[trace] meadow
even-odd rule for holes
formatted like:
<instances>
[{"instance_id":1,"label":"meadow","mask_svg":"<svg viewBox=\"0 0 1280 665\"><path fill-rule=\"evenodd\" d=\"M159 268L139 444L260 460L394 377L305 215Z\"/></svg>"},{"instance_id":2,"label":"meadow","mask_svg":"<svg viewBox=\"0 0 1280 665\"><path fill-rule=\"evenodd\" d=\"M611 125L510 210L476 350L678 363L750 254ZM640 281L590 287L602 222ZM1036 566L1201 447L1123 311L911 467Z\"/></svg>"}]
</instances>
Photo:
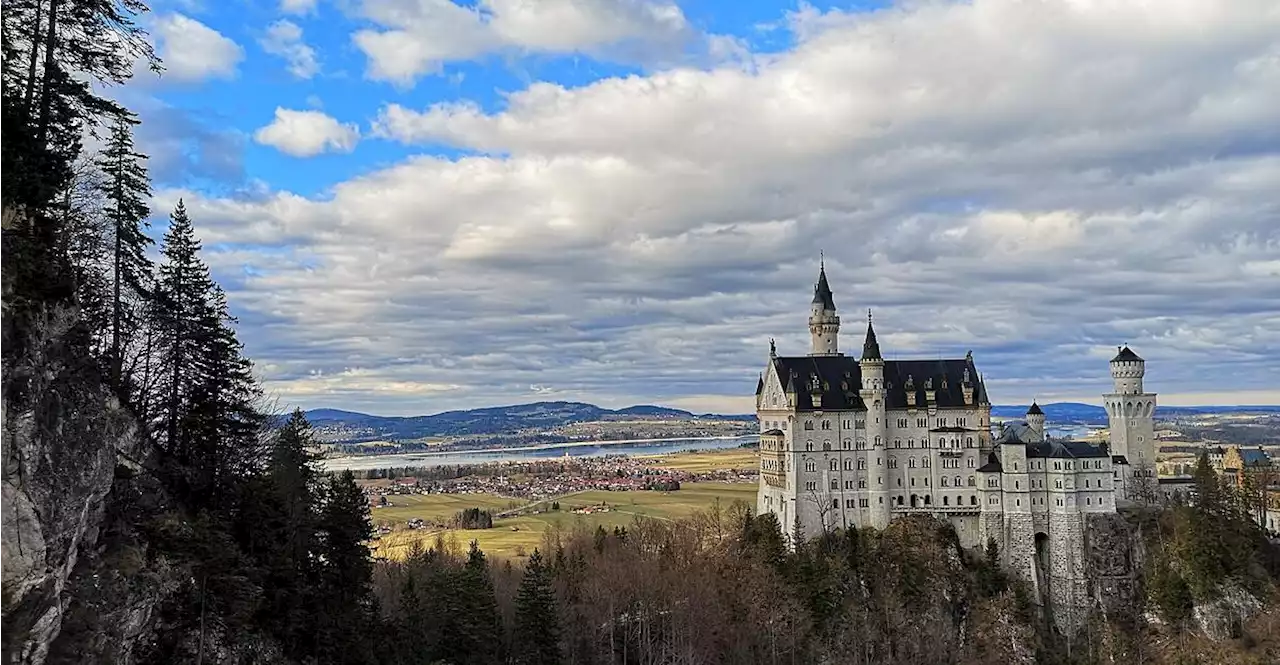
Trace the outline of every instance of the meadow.
<instances>
[{"instance_id":1,"label":"meadow","mask_svg":"<svg viewBox=\"0 0 1280 665\"><path fill-rule=\"evenodd\" d=\"M759 455L757 449L730 448L728 449L650 456L656 460L655 466L694 473L706 473L721 470L744 470L757 469L759 465Z\"/></svg>"},{"instance_id":2,"label":"meadow","mask_svg":"<svg viewBox=\"0 0 1280 665\"><path fill-rule=\"evenodd\" d=\"M755 504L756 485L739 483L686 483L680 490L672 492L640 491L619 492L587 491L559 497L560 511L549 511L550 500L535 507L545 511L494 520L494 528L475 530L398 530L383 536L373 544L376 556L392 559L404 558L417 542L425 549L442 541L446 547L464 550L473 538L490 557L513 558L526 554L542 544L545 533L556 528L566 533L580 526L592 531L599 525L609 530L630 525L639 517L659 519L681 519L711 508L717 500L725 510L735 501ZM409 498L418 499L413 505L374 509L373 517L376 524L384 521L384 511L394 511L398 519L405 521L412 517L446 519L463 508L476 507L505 510L511 499L489 495L436 495L394 496L399 501ZM575 515L573 509L607 502L610 512Z\"/></svg>"}]
</instances>

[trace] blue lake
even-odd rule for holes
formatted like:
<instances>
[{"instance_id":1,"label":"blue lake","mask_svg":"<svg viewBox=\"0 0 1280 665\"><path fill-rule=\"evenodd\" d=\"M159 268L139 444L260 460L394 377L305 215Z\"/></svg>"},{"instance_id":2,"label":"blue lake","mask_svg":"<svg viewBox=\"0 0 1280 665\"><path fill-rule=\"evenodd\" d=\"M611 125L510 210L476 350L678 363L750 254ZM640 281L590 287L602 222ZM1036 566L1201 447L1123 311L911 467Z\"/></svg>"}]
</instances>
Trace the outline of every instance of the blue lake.
<instances>
[{"instance_id":1,"label":"blue lake","mask_svg":"<svg viewBox=\"0 0 1280 665\"><path fill-rule=\"evenodd\" d=\"M417 467L428 467L513 461L531 461L570 457L597 457L609 455L656 455L695 450L730 449L739 447L746 443L755 443L758 439L757 434L736 438L686 439L634 442L579 442L476 451L422 452L400 454L331 458L322 461L323 466L330 471Z\"/></svg>"}]
</instances>

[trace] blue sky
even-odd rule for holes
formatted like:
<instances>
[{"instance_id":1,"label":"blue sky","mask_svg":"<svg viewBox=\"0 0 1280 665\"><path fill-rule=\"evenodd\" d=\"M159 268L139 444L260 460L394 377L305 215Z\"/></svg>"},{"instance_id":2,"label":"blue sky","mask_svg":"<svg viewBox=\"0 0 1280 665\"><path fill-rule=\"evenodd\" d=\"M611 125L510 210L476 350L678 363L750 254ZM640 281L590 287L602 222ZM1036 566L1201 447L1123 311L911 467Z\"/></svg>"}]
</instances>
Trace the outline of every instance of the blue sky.
<instances>
[{"instance_id":1,"label":"blue sky","mask_svg":"<svg viewBox=\"0 0 1280 665\"><path fill-rule=\"evenodd\" d=\"M837 301L849 323L874 306L885 353L901 357L975 354L997 402L1099 400L1113 346L1127 341L1151 361L1148 383L1171 403L1280 403L1280 202L1273 191L1280 176L1280 19L1266 0L1083 3L1074 0L868 3L729 2L662 0L493 0L458 5L447 0L158 0L144 21L168 67L162 78L143 73L117 94L143 118L137 141L150 156L158 216L184 197L241 322L241 335L266 385L286 403L410 414L541 399L575 399L615 406L644 402L744 413L772 336L785 354L806 352L805 311L820 249L825 250ZM851 322L843 346L855 349L862 329Z\"/></svg>"}]
</instances>

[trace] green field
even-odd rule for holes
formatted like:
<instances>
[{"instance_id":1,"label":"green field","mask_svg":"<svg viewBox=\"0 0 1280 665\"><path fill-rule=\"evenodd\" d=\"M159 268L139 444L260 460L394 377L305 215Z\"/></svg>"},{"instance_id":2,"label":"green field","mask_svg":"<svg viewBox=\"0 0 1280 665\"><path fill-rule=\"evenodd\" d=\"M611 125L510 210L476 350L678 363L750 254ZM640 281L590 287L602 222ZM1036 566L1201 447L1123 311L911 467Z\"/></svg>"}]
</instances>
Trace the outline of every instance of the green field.
<instances>
[{"instance_id":1,"label":"green field","mask_svg":"<svg viewBox=\"0 0 1280 665\"><path fill-rule=\"evenodd\" d=\"M427 495L392 495L387 497L391 506L374 508L371 515L375 525L387 524L393 527L404 525L409 519L416 518L440 521L447 520L466 508L480 508L497 513L527 503L522 500L488 494L431 494Z\"/></svg>"},{"instance_id":2,"label":"green field","mask_svg":"<svg viewBox=\"0 0 1280 665\"><path fill-rule=\"evenodd\" d=\"M628 526L639 516L661 519L679 519L707 509L718 499L725 509L736 499L755 505L756 484L706 483L689 483L676 492L630 491L626 492L590 491L577 493L560 498L561 511L526 515L496 520L493 529L436 531L424 530L400 530L384 536L374 545L377 556L395 559L404 557L416 541L424 547L431 547L440 536L463 551L473 538L488 555L500 558L516 557L541 545L546 532L555 528L568 532L580 525L591 531L600 525L611 531L615 526ZM412 517L449 516L466 507L487 507L473 500L477 498L500 499L487 495L427 495L412 497L419 499L416 513L410 507L374 510L374 522L381 521L381 510L398 510L403 522ZM571 513L574 508L606 502L611 508L610 512L585 515Z\"/></svg>"},{"instance_id":3,"label":"green field","mask_svg":"<svg viewBox=\"0 0 1280 665\"><path fill-rule=\"evenodd\" d=\"M704 473L722 470L734 470L757 469L759 465L759 455L757 449L734 449L693 452L651 456L656 461L654 466L693 473Z\"/></svg>"}]
</instances>

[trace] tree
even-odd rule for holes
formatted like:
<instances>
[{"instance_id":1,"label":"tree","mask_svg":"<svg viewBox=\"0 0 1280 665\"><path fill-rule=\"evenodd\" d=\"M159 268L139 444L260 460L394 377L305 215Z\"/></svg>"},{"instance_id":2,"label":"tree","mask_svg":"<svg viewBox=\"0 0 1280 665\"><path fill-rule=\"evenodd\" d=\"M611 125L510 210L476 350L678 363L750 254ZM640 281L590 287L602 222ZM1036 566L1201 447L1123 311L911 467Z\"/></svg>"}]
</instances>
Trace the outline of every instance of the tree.
<instances>
[{"instance_id":1,"label":"tree","mask_svg":"<svg viewBox=\"0 0 1280 665\"><path fill-rule=\"evenodd\" d=\"M151 263L146 254L147 247L154 243L144 231L150 211L146 201L150 196L150 187L143 161L146 156L134 150L130 128L137 121L122 113L112 126L110 138L97 163L106 177L100 185L107 202L107 212L112 240L112 282L109 366L111 378L118 393L127 399L129 392L123 374L124 356L122 346L124 338L133 336L138 327L138 317L134 315L137 303L147 296L146 286L151 272Z\"/></svg>"},{"instance_id":2,"label":"tree","mask_svg":"<svg viewBox=\"0 0 1280 665\"><path fill-rule=\"evenodd\" d=\"M373 601L371 593L372 564L367 543L373 531L368 504L350 469L330 477L320 523L322 540L319 554L322 561L321 578L326 601L327 629L321 636L322 646L319 653L331 653L337 662L358 662L364 658L365 650L360 648L361 637L373 619Z\"/></svg>"},{"instance_id":3,"label":"tree","mask_svg":"<svg viewBox=\"0 0 1280 665\"><path fill-rule=\"evenodd\" d=\"M457 662L480 663L499 663L502 628L497 606L497 602L488 564L484 554L479 548L477 541L472 540L458 580L458 591L461 602L460 620L453 641Z\"/></svg>"},{"instance_id":4,"label":"tree","mask_svg":"<svg viewBox=\"0 0 1280 665\"><path fill-rule=\"evenodd\" d=\"M516 597L515 637L513 648L516 661L522 665L554 665L560 662L559 621L557 604L549 573L539 550L535 548L527 561L524 574Z\"/></svg>"}]
</instances>

